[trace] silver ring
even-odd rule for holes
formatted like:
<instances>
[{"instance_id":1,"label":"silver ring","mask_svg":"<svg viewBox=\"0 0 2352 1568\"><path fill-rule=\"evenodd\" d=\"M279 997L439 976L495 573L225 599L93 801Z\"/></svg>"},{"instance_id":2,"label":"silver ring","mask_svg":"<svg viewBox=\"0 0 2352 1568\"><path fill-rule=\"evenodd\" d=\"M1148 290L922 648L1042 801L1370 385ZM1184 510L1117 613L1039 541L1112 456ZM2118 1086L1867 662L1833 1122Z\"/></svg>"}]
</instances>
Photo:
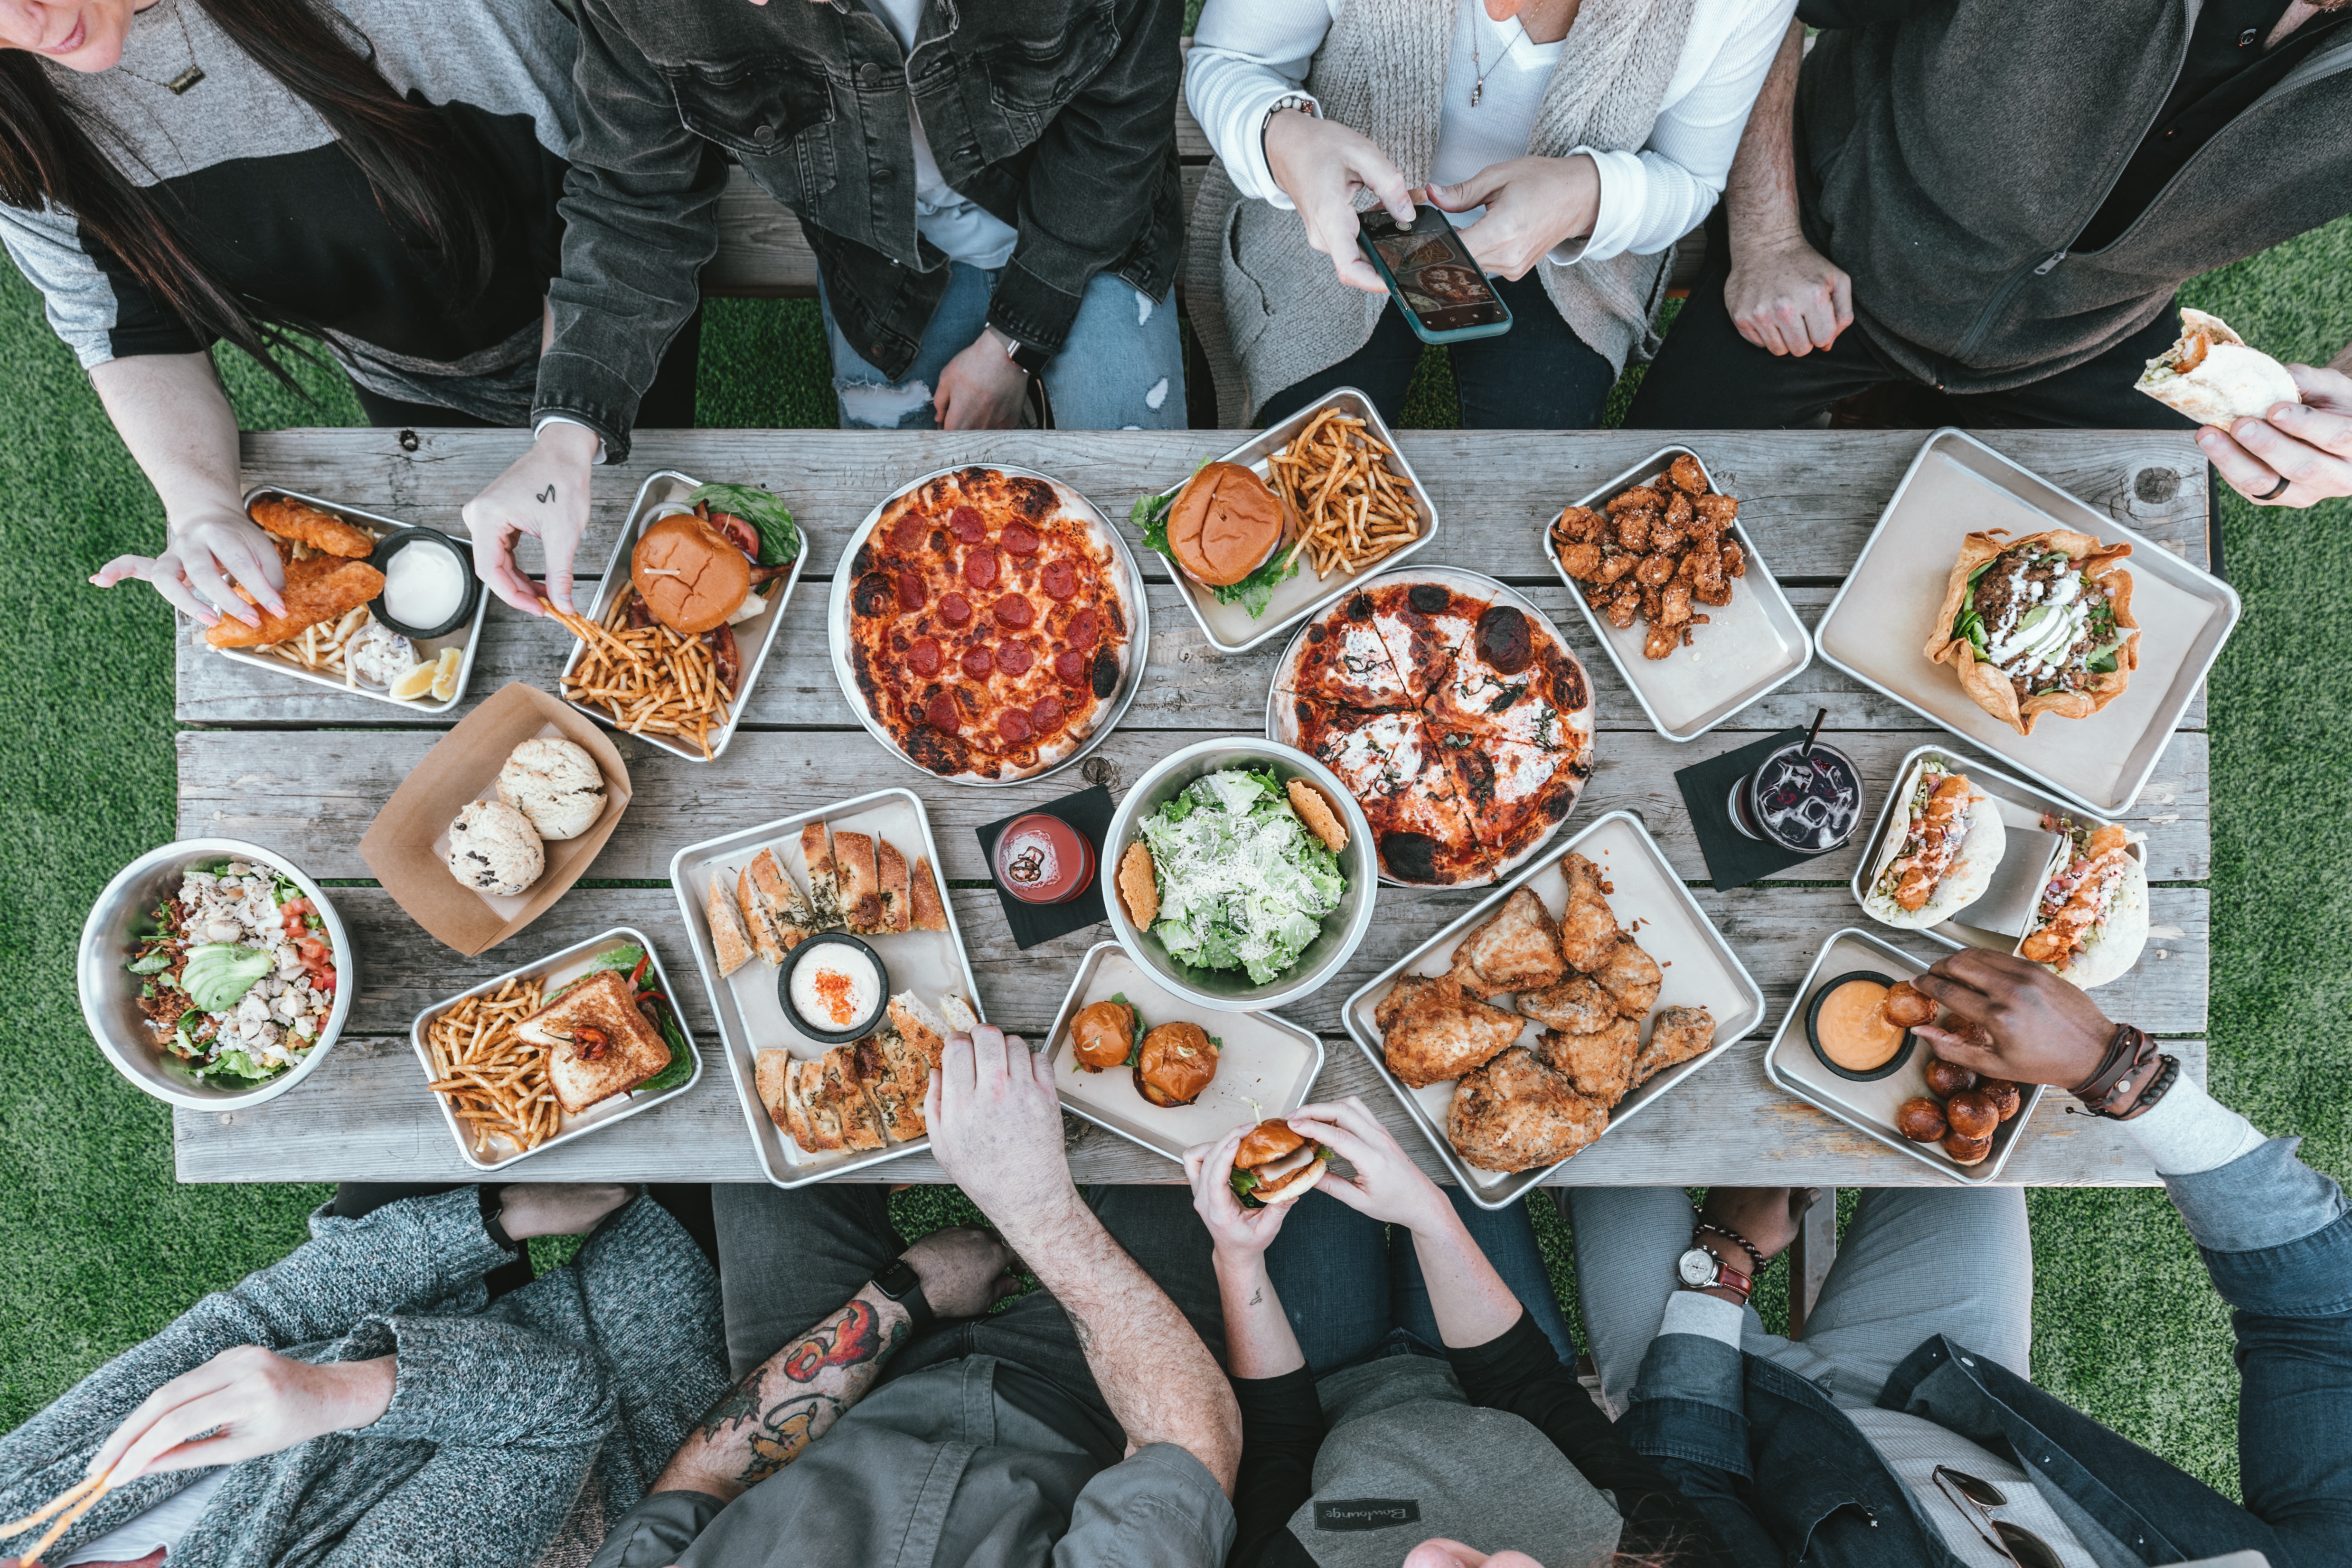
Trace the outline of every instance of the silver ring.
<instances>
[{"instance_id":1,"label":"silver ring","mask_svg":"<svg viewBox=\"0 0 2352 1568\"><path fill-rule=\"evenodd\" d=\"M2292 486L2292 481L2283 476L2273 487L2252 498L2257 501L2265 502L2279 498Z\"/></svg>"}]
</instances>

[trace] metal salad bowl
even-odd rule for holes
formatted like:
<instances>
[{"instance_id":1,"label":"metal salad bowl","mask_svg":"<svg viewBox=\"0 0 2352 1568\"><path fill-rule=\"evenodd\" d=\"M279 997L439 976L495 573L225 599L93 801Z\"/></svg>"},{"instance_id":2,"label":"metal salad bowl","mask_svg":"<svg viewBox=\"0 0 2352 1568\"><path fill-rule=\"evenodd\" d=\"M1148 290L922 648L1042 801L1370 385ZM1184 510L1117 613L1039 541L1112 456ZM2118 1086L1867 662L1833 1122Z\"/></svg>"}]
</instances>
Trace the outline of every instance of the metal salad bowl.
<instances>
[{"instance_id":1,"label":"metal salad bowl","mask_svg":"<svg viewBox=\"0 0 2352 1568\"><path fill-rule=\"evenodd\" d=\"M281 855L247 842L225 839L194 839L165 844L141 855L109 881L84 924L77 962L77 980L82 1016L106 1058L132 1086L173 1106L199 1111L256 1105L286 1093L319 1066L341 1032L357 990L357 967L349 934L329 897L311 878ZM142 938L156 933L155 906L176 896L190 865L226 858L270 869L294 882L315 907L333 953L337 982L333 1007L317 1041L299 1062L264 1084L239 1092L211 1088L168 1061L138 1006L141 977L125 968Z\"/></svg>"},{"instance_id":2,"label":"metal salad bowl","mask_svg":"<svg viewBox=\"0 0 2352 1568\"><path fill-rule=\"evenodd\" d=\"M1360 946L1370 925L1379 877L1369 826L1360 806L1332 773L1303 751L1265 739L1234 737L1203 740L1171 753L1138 779L1117 808L1103 846L1099 876L1113 935L1130 957L1156 976L1168 988L1209 1009L1238 1012L1277 1008L1312 994L1336 977ZM1349 840L1338 858L1347 884L1339 904L1293 967L1265 984L1252 984L1245 970L1205 970L1184 966L1171 957L1157 936L1134 926L1118 888L1118 865L1128 847L1140 837L1139 822L1196 779L1216 772L1244 767L1270 769L1285 781L1301 776L1319 788L1343 817Z\"/></svg>"}]
</instances>

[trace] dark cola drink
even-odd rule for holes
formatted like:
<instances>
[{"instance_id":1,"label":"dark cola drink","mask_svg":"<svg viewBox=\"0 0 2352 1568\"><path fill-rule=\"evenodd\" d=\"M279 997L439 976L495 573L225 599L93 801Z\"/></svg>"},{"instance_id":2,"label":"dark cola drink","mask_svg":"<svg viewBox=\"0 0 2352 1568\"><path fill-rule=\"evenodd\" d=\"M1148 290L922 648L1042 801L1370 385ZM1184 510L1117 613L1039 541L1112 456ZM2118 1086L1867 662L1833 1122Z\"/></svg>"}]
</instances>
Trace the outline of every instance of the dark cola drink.
<instances>
[{"instance_id":1,"label":"dark cola drink","mask_svg":"<svg viewBox=\"0 0 2352 1568\"><path fill-rule=\"evenodd\" d=\"M1734 823L1746 836L1765 840L1796 852L1817 853L1836 849L1849 841L1860 821L1863 807L1860 774L1851 758L1832 747L1816 741L1807 756L1796 742L1770 754L1755 770L1734 787L1731 802Z\"/></svg>"}]
</instances>

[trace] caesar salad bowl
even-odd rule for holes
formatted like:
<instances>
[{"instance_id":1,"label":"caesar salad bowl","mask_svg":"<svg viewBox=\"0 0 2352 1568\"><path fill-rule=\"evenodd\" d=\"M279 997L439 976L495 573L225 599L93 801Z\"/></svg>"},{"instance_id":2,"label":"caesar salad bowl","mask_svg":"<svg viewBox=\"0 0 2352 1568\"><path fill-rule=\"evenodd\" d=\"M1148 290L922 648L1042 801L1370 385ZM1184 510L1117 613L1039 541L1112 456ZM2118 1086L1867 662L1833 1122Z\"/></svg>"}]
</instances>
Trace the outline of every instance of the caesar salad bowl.
<instances>
[{"instance_id":1,"label":"caesar salad bowl","mask_svg":"<svg viewBox=\"0 0 2352 1568\"><path fill-rule=\"evenodd\" d=\"M358 988L358 970L350 936L329 896L313 879L281 855L242 841L206 838L172 842L142 854L110 881L85 920L77 962L77 983L84 1021L108 1061L134 1088L176 1107L204 1112L254 1106L284 1094L319 1068L344 1028ZM168 1061L138 1006L142 977L125 968L142 938L157 931L156 906L178 895L186 870L222 860L239 861L277 873L298 886L316 909L333 956L338 984L331 1013L316 1041L298 1063L257 1086L233 1091L210 1086Z\"/></svg>"},{"instance_id":2,"label":"caesar salad bowl","mask_svg":"<svg viewBox=\"0 0 2352 1568\"><path fill-rule=\"evenodd\" d=\"M1236 737L1208 739L1176 750L1147 771L1129 788L1114 814L1099 859L1102 893L1115 936L1126 953L1171 990L1209 1009L1238 1012L1278 1008L1312 994L1337 977L1370 930L1379 875L1368 822L1360 805L1331 772L1303 751L1261 738ZM1319 789L1345 823L1348 841L1337 856L1345 884L1338 904L1292 966L1262 983L1254 982L1246 970L1198 968L1176 959L1156 934L1135 926L1118 890L1119 865L1129 846L1140 837L1142 821L1192 782L1210 774L1241 768L1271 771L1285 783L1300 777Z\"/></svg>"}]
</instances>

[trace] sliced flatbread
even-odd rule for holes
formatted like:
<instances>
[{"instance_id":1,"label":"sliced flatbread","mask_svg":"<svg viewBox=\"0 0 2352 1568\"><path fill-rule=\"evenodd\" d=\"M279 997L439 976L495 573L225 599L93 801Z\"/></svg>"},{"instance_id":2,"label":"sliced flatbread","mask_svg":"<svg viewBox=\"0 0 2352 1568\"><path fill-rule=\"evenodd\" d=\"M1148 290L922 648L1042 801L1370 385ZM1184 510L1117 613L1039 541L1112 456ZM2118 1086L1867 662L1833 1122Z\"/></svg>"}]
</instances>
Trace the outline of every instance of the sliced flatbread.
<instances>
[{"instance_id":1,"label":"sliced flatbread","mask_svg":"<svg viewBox=\"0 0 2352 1568\"><path fill-rule=\"evenodd\" d=\"M874 837L861 832L843 831L833 833L833 852L843 918L852 934L873 935L885 932L880 882Z\"/></svg>"},{"instance_id":2,"label":"sliced flatbread","mask_svg":"<svg viewBox=\"0 0 2352 1568\"><path fill-rule=\"evenodd\" d=\"M723 867L712 875L706 905L713 948L722 979L741 967L753 956L753 943L740 910L728 890L729 874Z\"/></svg>"},{"instance_id":3,"label":"sliced flatbread","mask_svg":"<svg viewBox=\"0 0 2352 1568\"><path fill-rule=\"evenodd\" d=\"M908 867L901 852L886 839L877 843L877 866L882 919L881 929L889 932L903 932L911 928L911 889Z\"/></svg>"},{"instance_id":4,"label":"sliced flatbread","mask_svg":"<svg viewBox=\"0 0 2352 1568\"><path fill-rule=\"evenodd\" d=\"M837 929L844 924L835 859L824 823L820 821L806 823L802 830L802 851L809 883L809 894L819 929Z\"/></svg>"},{"instance_id":5,"label":"sliced flatbread","mask_svg":"<svg viewBox=\"0 0 2352 1568\"><path fill-rule=\"evenodd\" d=\"M949 927L946 910L931 866L926 857L919 856L910 876L911 929L922 931L946 931Z\"/></svg>"}]
</instances>

